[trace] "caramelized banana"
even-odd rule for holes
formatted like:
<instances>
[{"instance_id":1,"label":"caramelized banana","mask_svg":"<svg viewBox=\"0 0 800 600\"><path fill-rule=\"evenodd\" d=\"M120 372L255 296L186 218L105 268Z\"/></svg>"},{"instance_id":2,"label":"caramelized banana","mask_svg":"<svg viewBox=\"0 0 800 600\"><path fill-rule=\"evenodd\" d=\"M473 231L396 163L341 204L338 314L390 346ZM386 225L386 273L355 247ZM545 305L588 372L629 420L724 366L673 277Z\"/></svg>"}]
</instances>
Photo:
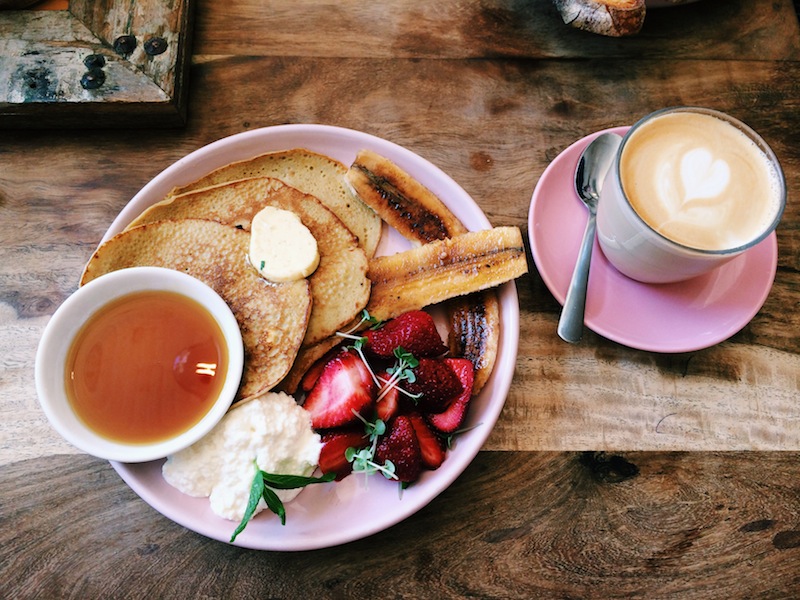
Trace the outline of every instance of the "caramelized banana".
<instances>
[{"instance_id":1,"label":"caramelized banana","mask_svg":"<svg viewBox=\"0 0 800 600\"><path fill-rule=\"evenodd\" d=\"M389 160L369 150L361 150L347 172L346 179L357 196L385 221L409 240L424 243L444 239L468 231L437 196Z\"/></svg>"},{"instance_id":2,"label":"caramelized banana","mask_svg":"<svg viewBox=\"0 0 800 600\"><path fill-rule=\"evenodd\" d=\"M387 320L391 316L418 309L456 297L491 288L527 273L527 263L520 230L516 227L497 227L492 229L465 233L448 239L434 241L419 247L392 255L378 257L370 260L368 276L372 283L372 292L367 308L369 314L381 320Z\"/></svg>"},{"instance_id":3,"label":"caramelized banana","mask_svg":"<svg viewBox=\"0 0 800 600\"><path fill-rule=\"evenodd\" d=\"M473 388L474 394L481 390L490 376L495 363L499 345L500 326L499 313L499 304L494 290L484 290L484 291L453 299L447 302L446 307L449 318L448 348L453 356L461 356L471 361L475 369Z\"/></svg>"},{"instance_id":4,"label":"caramelized banana","mask_svg":"<svg viewBox=\"0 0 800 600\"><path fill-rule=\"evenodd\" d=\"M389 160L369 150L361 150L348 171L346 178L354 192L383 219L410 241L423 244L452 237L469 231L442 201L424 186ZM449 322L449 346L451 354L470 359L475 369L474 394L478 393L488 379L494 367L499 345L500 317L499 304L495 290L486 290L459 299L445 306Z\"/></svg>"}]
</instances>

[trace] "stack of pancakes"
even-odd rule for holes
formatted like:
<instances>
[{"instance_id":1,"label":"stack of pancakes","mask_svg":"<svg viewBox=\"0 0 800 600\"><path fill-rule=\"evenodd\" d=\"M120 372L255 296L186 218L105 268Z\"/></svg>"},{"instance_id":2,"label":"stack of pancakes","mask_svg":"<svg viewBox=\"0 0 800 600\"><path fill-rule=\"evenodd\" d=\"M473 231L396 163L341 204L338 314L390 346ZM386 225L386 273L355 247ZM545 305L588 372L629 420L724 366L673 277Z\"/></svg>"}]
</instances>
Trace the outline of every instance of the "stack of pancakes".
<instances>
[{"instance_id":1,"label":"stack of pancakes","mask_svg":"<svg viewBox=\"0 0 800 600\"><path fill-rule=\"evenodd\" d=\"M142 212L124 231L100 245L87 264L81 280L82 285L110 271L137 266L161 266L185 272L208 284L229 304L241 328L245 350L245 365L237 400L249 400L275 387L288 373L301 349L328 339L355 319L368 303L371 288L367 273L369 260L374 254L381 234L382 220L349 190L344 181L345 165L302 148L262 155L223 167L190 185L173 190L166 199ZM308 279L278 284L263 279L248 261L250 223L255 214L268 205L296 213L318 242L320 265Z\"/></svg>"}]
</instances>

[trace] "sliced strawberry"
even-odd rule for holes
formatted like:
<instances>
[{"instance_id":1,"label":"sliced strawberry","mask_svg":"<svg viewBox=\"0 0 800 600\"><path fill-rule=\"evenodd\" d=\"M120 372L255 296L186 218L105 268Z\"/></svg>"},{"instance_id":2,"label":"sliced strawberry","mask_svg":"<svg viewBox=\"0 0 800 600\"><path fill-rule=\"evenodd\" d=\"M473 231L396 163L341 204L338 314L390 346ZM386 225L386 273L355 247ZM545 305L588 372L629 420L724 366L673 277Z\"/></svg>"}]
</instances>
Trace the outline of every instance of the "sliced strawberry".
<instances>
[{"instance_id":1,"label":"sliced strawberry","mask_svg":"<svg viewBox=\"0 0 800 600\"><path fill-rule=\"evenodd\" d=\"M376 386L368 369L357 355L347 350L342 350L323 366L324 367L316 382L306 398L304 406L310 414L312 425L315 429L324 429L342 426L357 420L356 413L360 414L370 407L375 397Z\"/></svg>"},{"instance_id":2,"label":"sliced strawberry","mask_svg":"<svg viewBox=\"0 0 800 600\"><path fill-rule=\"evenodd\" d=\"M320 359L313 364L306 372L303 376L300 383L300 389L307 394L313 387L323 370L327 361Z\"/></svg>"},{"instance_id":3,"label":"sliced strawberry","mask_svg":"<svg viewBox=\"0 0 800 600\"><path fill-rule=\"evenodd\" d=\"M404 389L413 394L420 394L417 404L421 412L438 413L445 411L453 399L463 391L463 385L451 366L445 359L425 358L420 358L418 366L413 369L416 378L414 382L408 381L402 382Z\"/></svg>"},{"instance_id":4,"label":"sliced strawberry","mask_svg":"<svg viewBox=\"0 0 800 600\"><path fill-rule=\"evenodd\" d=\"M457 358L448 358L444 360L458 377L462 385L463 390L450 404L443 413L426 415L427 422L436 430L442 433L452 433L458 429L464 420L471 399L474 377L474 367L469 359Z\"/></svg>"},{"instance_id":5,"label":"sliced strawberry","mask_svg":"<svg viewBox=\"0 0 800 600\"><path fill-rule=\"evenodd\" d=\"M444 354L448 350L437 330L433 318L426 312L419 310L404 313L382 325L379 329L366 331L363 336L368 339L364 349L371 356L391 359L396 348L400 347L417 357L432 357Z\"/></svg>"},{"instance_id":6,"label":"sliced strawberry","mask_svg":"<svg viewBox=\"0 0 800 600\"><path fill-rule=\"evenodd\" d=\"M392 386L388 391L378 390L378 398L375 404L377 417L388 423L398 412L399 408L399 392L396 386ZM379 381L387 381L391 378L389 374L384 371L377 374Z\"/></svg>"},{"instance_id":7,"label":"sliced strawberry","mask_svg":"<svg viewBox=\"0 0 800 600\"><path fill-rule=\"evenodd\" d=\"M414 428L408 416L399 414L394 420L387 435L384 436L378 444L375 455L378 463L383 464L390 460L395 466L395 474L400 482L412 482L418 478L421 470L421 452Z\"/></svg>"},{"instance_id":8,"label":"sliced strawberry","mask_svg":"<svg viewBox=\"0 0 800 600\"><path fill-rule=\"evenodd\" d=\"M308 393L313 387L323 370L325 366L337 353L341 351L338 347L334 347L322 356L322 357L312 364L303 376L300 383L300 388L304 393Z\"/></svg>"},{"instance_id":9,"label":"sliced strawberry","mask_svg":"<svg viewBox=\"0 0 800 600\"><path fill-rule=\"evenodd\" d=\"M413 413L409 418L416 434L420 448L422 465L428 469L435 470L441 465L445 458L446 451L442 440L430 428L423 417L418 413Z\"/></svg>"},{"instance_id":10,"label":"sliced strawberry","mask_svg":"<svg viewBox=\"0 0 800 600\"><path fill-rule=\"evenodd\" d=\"M321 440L323 444L318 461L319 467L324 474L335 473L337 482L352 472L352 465L345 456L346 450L351 447L358 449L366 447L370 441L361 430L355 429L345 429L329 432L322 435Z\"/></svg>"}]
</instances>

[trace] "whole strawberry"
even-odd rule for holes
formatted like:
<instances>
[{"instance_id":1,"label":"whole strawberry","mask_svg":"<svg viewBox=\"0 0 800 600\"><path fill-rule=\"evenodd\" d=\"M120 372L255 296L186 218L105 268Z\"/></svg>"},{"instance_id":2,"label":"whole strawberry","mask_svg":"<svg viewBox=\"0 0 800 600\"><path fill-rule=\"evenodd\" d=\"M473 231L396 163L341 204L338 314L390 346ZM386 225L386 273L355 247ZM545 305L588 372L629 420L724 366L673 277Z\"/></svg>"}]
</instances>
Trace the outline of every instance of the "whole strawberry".
<instances>
[{"instance_id":1,"label":"whole strawberry","mask_svg":"<svg viewBox=\"0 0 800 600\"><path fill-rule=\"evenodd\" d=\"M395 419L388 434L381 439L376 449L375 455L378 462L384 465L388 460L395 465L395 475L399 481L407 483L415 481L420 476L422 461L420 446L412 423L407 415L399 415Z\"/></svg>"},{"instance_id":2,"label":"whole strawberry","mask_svg":"<svg viewBox=\"0 0 800 600\"><path fill-rule=\"evenodd\" d=\"M419 358L419 364L413 370L415 380L403 382L403 388L412 394L420 395L416 401L420 411L428 413L440 413L446 410L452 401L462 393L463 385L451 367L445 359L427 358Z\"/></svg>"},{"instance_id":3,"label":"whole strawberry","mask_svg":"<svg viewBox=\"0 0 800 600\"><path fill-rule=\"evenodd\" d=\"M429 313L419 310L404 313L385 323L378 329L365 331L364 336L367 340L364 348L368 355L379 358L392 359L396 348L400 347L417 357L432 357L444 354L448 350L438 332L434 321Z\"/></svg>"}]
</instances>

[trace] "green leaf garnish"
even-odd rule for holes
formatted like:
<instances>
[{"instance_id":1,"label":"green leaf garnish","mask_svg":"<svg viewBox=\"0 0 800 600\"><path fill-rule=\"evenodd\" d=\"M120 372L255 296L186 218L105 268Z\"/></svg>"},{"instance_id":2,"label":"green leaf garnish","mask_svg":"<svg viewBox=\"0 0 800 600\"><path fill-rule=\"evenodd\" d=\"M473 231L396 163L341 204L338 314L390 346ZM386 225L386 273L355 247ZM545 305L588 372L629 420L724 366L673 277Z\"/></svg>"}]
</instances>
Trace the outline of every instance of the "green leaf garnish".
<instances>
[{"instance_id":1,"label":"green leaf garnish","mask_svg":"<svg viewBox=\"0 0 800 600\"><path fill-rule=\"evenodd\" d=\"M385 322L370 315L367 309L363 309L361 315L361 321L359 324L359 326L366 323L370 325L370 329L377 329L381 327Z\"/></svg>"},{"instance_id":2,"label":"green leaf garnish","mask_svg":"<svg viewBox=\"0 0 800 600\"><path fill-rule=\"evenodd\" d=\"M361 313L361 319L349 330L345 332L337 332L337 335L344 337L352 337L353 332L357 331L366 324L369 325L369 329L376 329L382 326L383 322L371 316L367 310L363 309Z\"/></svg>"},{"instance_id":3,"label":"green leaf garnish","mask_svg":"<svg viewBox=\"0 0 800 600\"><path fill-rule=\"evenodd\" d=\"M230 542L232 543L244 529L253 516L260 500L263 498L268 508L280 518L281 524L285 525L286 518L285 509L282 502L273 489L294 489L317 483L331 482L335 477L335 473L329 473L319 477L310 477L293 475L273 474L262 471L254 460L256 472L252 482L247 506L241 521L233 533Z\"/></svg>"},{"instance_id":4,"label":"green leaf garnish","mask_svg":"<svg viewBox=\"0 0 800 600\"><path fill-rule=\"evenodd\" d=\"M244 529L254 514L259 501L263 495L265 487L263 473L256 465L256 473L252 482L250 492L248 503L245 512L241 521L233 533L230 542L232 543L236 538Z\"/></svg>"},{"instance_id":5,"label":"green leaf garnish","mask_svg":"<svg viewBox=\"0 0 800 600\"><path fill-rule=\"evenodd\" d=\"M353 464L353 473L364 473L368 475L376 473L380 473L388 479L397 479L395 472L395 466L391 461L387 460L383 465L379 464L374 461L374 449L369 447L358 450L351 447L344 453L347 460Z\"/></svg>"},{"instance_id":6,"label":"green leaf garnish","mask_svg":"<svg viewBox=\"0 0 800 600\"><path fill-rule=\"evenodd\" d=\"M266 486L275 489L294 489L304 487L311 484L328 482L334 479L333 474L326 474L319 478L294 475L288 475L272 474L261 471Z\"/></svg>"},{"instance_id":7,"label":"green leaf garnish","mask_svg":"<svg viewBox=\"0 0 800 600\"><path fill-rule=\"evenodd\" d=\"M459 429L449 434L441 434L440 436L444 441L448 450L452 449L453 443L456 437L459 435L481 426L484 423L480 422L470 427L467 427Z\"/></svg>"},{"instance_id":8,"label":"green leaf garnish","mask_svg":"<svg viewBox=\"0 0 800 600\"><path fill-rule=\"evenodd\" d=\"M282 525L285 525L286 517L285 508L282 502L275 492L266 486L263 491L263 497L269 509L279 517Z\"/></svg>"},{"instance_id":9,"label":"green leaf garnish","mask_svg":"<svg viewBox=\"0 0 800 600\"><path fill-rule=\"evenodd\" d=\"M386 431L386 425L384 421L379 418L371 422L367 420L356 411L352 412L364 425L366 435L373 444L377 442L377 438L384 434Z\"/></svg>"}]
</instances>

